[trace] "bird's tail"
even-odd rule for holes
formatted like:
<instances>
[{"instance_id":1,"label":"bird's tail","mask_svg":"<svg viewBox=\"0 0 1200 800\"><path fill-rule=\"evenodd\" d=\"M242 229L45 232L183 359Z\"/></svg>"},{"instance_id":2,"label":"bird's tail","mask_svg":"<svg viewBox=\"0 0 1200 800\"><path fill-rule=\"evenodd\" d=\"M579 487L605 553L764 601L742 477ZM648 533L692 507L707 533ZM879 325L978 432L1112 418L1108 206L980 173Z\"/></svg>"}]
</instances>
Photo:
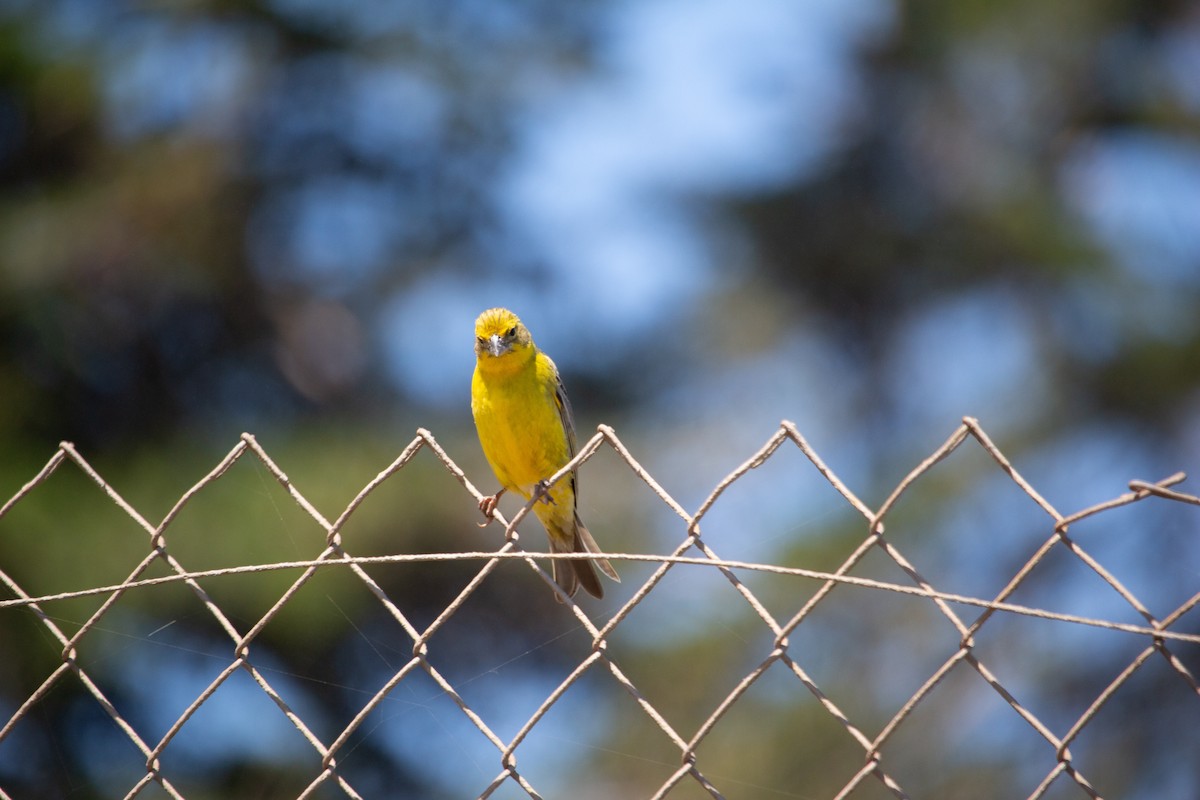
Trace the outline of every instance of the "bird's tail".
<instances>
[{"instance_id":1,"label":"bird's tail","mask_svg":"<svg viewBox=\"0 0 1200 800\"><path fill-rule=\"evenodd\" d=\"M607 559L553 560L553 577L565 594L573 597L580 585L590 594L598 599L605 595L597 573L597 568L614 581L620 582L619 576ZM573 522L573 531L553 531L549 537L552 552L568 552L600 554L601 551L589 531L576 513Z\"/></svg>"}]
</instances>

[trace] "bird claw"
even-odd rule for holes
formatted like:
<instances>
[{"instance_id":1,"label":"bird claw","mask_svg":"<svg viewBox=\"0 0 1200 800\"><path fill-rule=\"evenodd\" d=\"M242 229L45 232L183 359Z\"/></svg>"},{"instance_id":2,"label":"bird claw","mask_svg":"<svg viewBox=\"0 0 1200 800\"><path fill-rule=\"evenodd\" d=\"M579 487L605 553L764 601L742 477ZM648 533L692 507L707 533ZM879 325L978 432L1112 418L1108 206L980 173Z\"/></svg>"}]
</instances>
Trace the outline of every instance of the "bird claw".
<instances>
[{"instance_id":1,"label":"bird claw","mask_svg":"<svg viewBox=\"0 0 1200 800\"><path fill-rule=\"evenodd\" d=\"M494 517L495 510L498 504L499 499L506 489L502 489L492 496L486 496L481 499L478 504L480 510L486 519L481 523L477 525L482 528L490 524Z\"/></svg>"},{"instance_id":2,"label":"bird claw","mask_svg":"<svg viewBox=\"0 0 1200 800\"><path fill-rule=\"evenodd\" d=\"M543 502L549 505L556 505L555 501L549 493L549 486L545 480L540 480L535 486L534 495L537 501Z\"/></svg>"}]
</instances>

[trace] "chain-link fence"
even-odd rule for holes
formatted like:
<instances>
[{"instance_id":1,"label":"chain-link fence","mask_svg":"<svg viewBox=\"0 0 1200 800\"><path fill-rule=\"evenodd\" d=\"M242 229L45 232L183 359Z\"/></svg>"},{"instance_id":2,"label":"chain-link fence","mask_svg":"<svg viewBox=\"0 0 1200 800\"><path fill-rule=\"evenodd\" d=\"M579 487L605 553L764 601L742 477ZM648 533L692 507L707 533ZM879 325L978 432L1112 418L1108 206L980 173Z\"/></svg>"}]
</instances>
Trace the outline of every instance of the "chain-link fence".
<instances>
[{"instance_id":1,"label":"chain-link fence","mask_svg":"<svg viewBox=\"0 0 1200 800\"><path fill-rule=\"evenodd\" d=\"M816 797L805 778L759 791L743 781L724 783L705 746L767 674L790 676L782 688L816 707L859 751L862 765L839 782L834 797L924 797L911 787L902 749L892 745L952 673L973 672L1034 734L1049 765L1027 797L1113 796L1071 750L1151 663L1169 672L1170 695L1161 695L1161 704L1180 711L1153 717L1179 726L1158 733L1190 744L1200 726L1200 687L1195 676L1200 635L1180 621L1200 603L1200 564L1185 602L1157 614L1118 577L1124 564L1104 564L1070 529L1085 520L1145 501L1185 508L1200 505L1200 497L1172 489L1185 478L1181 473L1156 482L1131 481L1128 492L1069 514L1058 510L1021 476L974 419L966 418L949 439L905 476L881 505L872 509L828 467L792 423L784 422L762 447L718 484L693 513L662 487L608 426L602 426L551 483L608 447L678 518L682 538L670 552L608 552L607 557L627 573L614 607L601 619L584 610L589 600L529 612L571 614L591 645L561 680L540 687L535 709L515 731L501 731L491 714L466 698L433 638L463 609L488 576L512 559L522 562L556 592L546 568L548 559L588 556L536 553L522 546L518 528L530 506L499 522L506 530L498 548L479 551L356 556L343 538L343 529L369 496L426 450L462 485L464 505L483 496L430 433L422 429L395 460L364 487L334 519L325 516L252 436L246 433L219 463L176 501L160 523L151 522L70 444L64 442L45 466L0 508L0 536L12 536L5 519L58 470L77 468L144 532L145 554L122 581L97 587L83 574L83 589L49 594L17 581L14 563L0 564L0 578L7 590L0 613L35 619L41 640L2 643L10 667L38 649L54 648L56 665L28 696L0 695L0 799L23 800L30 777L3 782L27 748L21 735L56 688L73 681L101 708L108 730L136 746L145 767L125 796L220 797L220 789L189 789L172 774L170 755L182 732L228 681L248 676L306 742L311 770L300 798L397 796L375 786L357 785L341 761L370 732L368 720L407 680L429 679L494 750L488 779L473 789L480 796L555 796L526 769L526 760L543 753L522 747L572 689L600 674L608 691L624 694L679 757L669 772L645 797ZM969 443L977 444L1020 492L1045 515L1044 539L1028 548L1000 591L980 596L944 591L929 581L884 529L899 500L939 462ZM362 693L360 705L331 732L320 732L273 668L259 659L255 642L305 586L329 569L348 572L371 593L412 651L383 683ZM764 648L733 638L743 660L731 689L722 689L694 724L643 689L644 679L623 668L616 633L680 565L719 572L769 637ZM958 644L933 656L934 667L886 719L864 716L844 699L836 699L809 665L814 656L792 644L795 637L841 587L913 598L935 613ZM187 586L197 613L205 615L228 636L227 662L162 733L143 723L141 710L116 697L82 654L123 597L168 584ZM785 448L798 448L837 495L860 517L861 539L833 570L725 559L702 534L701 524L730 487ZM256 459L325 534L325 547L313 558L192 571L172 549L173 523L184 508L242 459ZM1034 618L1068 630L1104 631L1137 643L1098 692L1075 700L1079 713L1066 720L1035 707L977 646L981 631L1003 618ZM388 594L374 572L385 565L459 562L478 566L477 573L431 622L419 622ZM1070 559L1108 586L1109 601L1095 613L1065 613L1019 601L1021 588L1050 557ZM235 619L209 591L220 575L299 574L258 619ZM780 614L753 589L747 576L773 574L814 588ZM56 604L81 598L102 601L89 618L67 625L55 612ZM908 576L900 582L866 577L857 567L880 554ZM1130 529L1131 553L1153 551L1156 545L1148 532ZM635 587L628 579L631 562L650 562L650 576ZM955 756L944 743L929 743L940 753L926 757L933 765ZM1200 772L1200 750L1177 773ZM704 684L705 674L688 674L677 679ZM1200 789L1200 779L1181 790L1180 798ZM985 796L962 789L939 796ZM609 796L580 789L575 796ZM1087 652L1066 654L1084 662Z\"/></svg>"}]
</instances>

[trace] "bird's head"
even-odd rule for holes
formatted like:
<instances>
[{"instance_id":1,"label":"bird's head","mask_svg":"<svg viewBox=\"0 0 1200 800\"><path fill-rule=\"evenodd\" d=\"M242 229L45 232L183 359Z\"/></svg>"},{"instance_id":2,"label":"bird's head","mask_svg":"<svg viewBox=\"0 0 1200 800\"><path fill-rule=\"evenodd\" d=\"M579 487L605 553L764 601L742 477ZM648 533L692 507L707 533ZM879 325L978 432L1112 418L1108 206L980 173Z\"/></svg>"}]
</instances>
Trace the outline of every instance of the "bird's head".
<instances>
[{"instance_id":1,"label":"bird's head","mask_svg":"<svg viewBox=\"0 0 1200 800\"><path fill-rule=\"evenodd\" d=\"M532 352L533 348L532 338L528 330L514 313L504 308L492 308L482 313L477 319L475 325L475 353L480 360L487 358L500 358L512 354Z\"/></svg>"}]
</instances>

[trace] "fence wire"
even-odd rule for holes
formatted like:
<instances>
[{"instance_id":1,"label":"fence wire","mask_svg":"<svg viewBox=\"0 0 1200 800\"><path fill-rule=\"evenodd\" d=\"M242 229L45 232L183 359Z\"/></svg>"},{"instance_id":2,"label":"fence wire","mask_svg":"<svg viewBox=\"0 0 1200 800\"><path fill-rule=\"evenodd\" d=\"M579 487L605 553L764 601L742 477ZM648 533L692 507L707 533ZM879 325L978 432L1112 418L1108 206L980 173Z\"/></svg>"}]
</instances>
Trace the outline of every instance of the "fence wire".
<instances>
[{"instance_id":1,"label":"fence wire","mask_svg":"<svg viewBox=\"0 0 1200 800\"><path fill-rule=\"evenodd\" d=\"M546 559L588 556L531 552L521 546L517 528L532 506L527 504L509 520L496 512L506 534L497 550L357 557L346 550L341 531L366 498L427 449L477 502L483 496L430 433L422 428L397 458L358 493L335 520L322 515L251 434L245 434L220 462L177 500L159 524L152 523L106 481L70 443L63 442L44 467L0 508L0 520L65 464L78 468L146 534L147 553L120 583L52 594L27 592L0 563L0 580L11 596L0 600L0 610L32 614L61 648L59 664L0 727L0 755L13 732L61 682L76 679L145 759L145 772L127 791L132 799L157 786L171 798L185 797L161 763L165 752L201 707L235 674L246 673L319 755L319 766L299 798L308 798L333 786L350 799L366 797L339 768L339 758L376 708L406 679L420 672L429 677L496 750L495 777L479 792L482 799L514 784L532 799L543 796L517 765L517 751L552 708L589 670L608 673L679 752L678 766L650 797L664 798L686 783L715 798L723 797L720 779L708 773L698 747L774 664L782 665L862 749L862 766L834 796L839 799L854 795L864 782L876 782L890 797L910 797L883 750L953 668L966 664L1045 741L1054 763L1028 798L1046 797L1052 784L1066 779L1094 799L1102 796L1072 757L1071 745L1143 666L1157 657L1179 678L1190 695L1200 698L1198 679L1174 651L1179 647L1200 644L1200 634L1178 629L1179 620L1200 603L1200 590L1161 619L1070 534L1070 526L1095 515L1151 498L1178 504L1200 505L1200 497L1172 489L1186 478L1181 472L1156 482L1130 481L1129 492L1073 513L1060 512L1023 478L974 419L968 417L942 445L904 477L878 509L869 507L828 467L792 423L785 421L757 452L721 480L695 512L689 513L633 456L609 426L603 426L549 482L554 483L607 446L685 524L686 536L670 553L605 553L614 562L649 561L658 566L603 625L566 597L566 607L591 639L591 650L548 695L511 739L500 736L431 660L429 642L504 560L521 560L554 591L560 591L542 565ZM703 565L719 571L771 633L773 645L695 729L681 730L641 692L609 647L612 634L678 564ZM371 696L335 738L322 740L251 656L251 644L320 569L349 569L412 641L411 657ZM1050 518L1049 535L995 596L977 597L936 589L884 533L884 523L903 494L935 465L969 441L977 443L1018 488ZM924 598L952 626L960 644L878 730L870 732L821 689L789 645L790 637L840 584ZM148 586L183 583L232 643L232 659L157 740L147 739L129 713L123 713L79 657L79 647L125 594ZM834 571L723 559L701 533L701 523L727 489L787 446L795 446L865 523L865 537ZM1044 720L1016 697L976 651L976 634L998 614L1020 615L1125 632L1141 637L1145 645L1065 730ZM325 534L325 546L317 558L191 571L171 553L168 536L172 523L189 502L243 458L257 459ZM1011 601L1018 589L1051 552L1061 547L1114 590L1143 623L1060 613ZM374 563L482 561L478 573L428 626L418 627L365 569ZM215 576L298 569L301 573L256 622L238 625L212 598L201 582ZM748 572L768 572L819 581L819 588L791 617L774 616L740 576ZM54 602L88 596L104 598L98 609L70 636L46 608ZM881 551L907 574L912 583L892 583L853 575L852 571L872 551ZM954 609L966 606L980 610L972 620ZM21 800L1 784L0 800ZM167 575L150 575L155 564L167 567Z\"/></svg>"}]
</instances>

